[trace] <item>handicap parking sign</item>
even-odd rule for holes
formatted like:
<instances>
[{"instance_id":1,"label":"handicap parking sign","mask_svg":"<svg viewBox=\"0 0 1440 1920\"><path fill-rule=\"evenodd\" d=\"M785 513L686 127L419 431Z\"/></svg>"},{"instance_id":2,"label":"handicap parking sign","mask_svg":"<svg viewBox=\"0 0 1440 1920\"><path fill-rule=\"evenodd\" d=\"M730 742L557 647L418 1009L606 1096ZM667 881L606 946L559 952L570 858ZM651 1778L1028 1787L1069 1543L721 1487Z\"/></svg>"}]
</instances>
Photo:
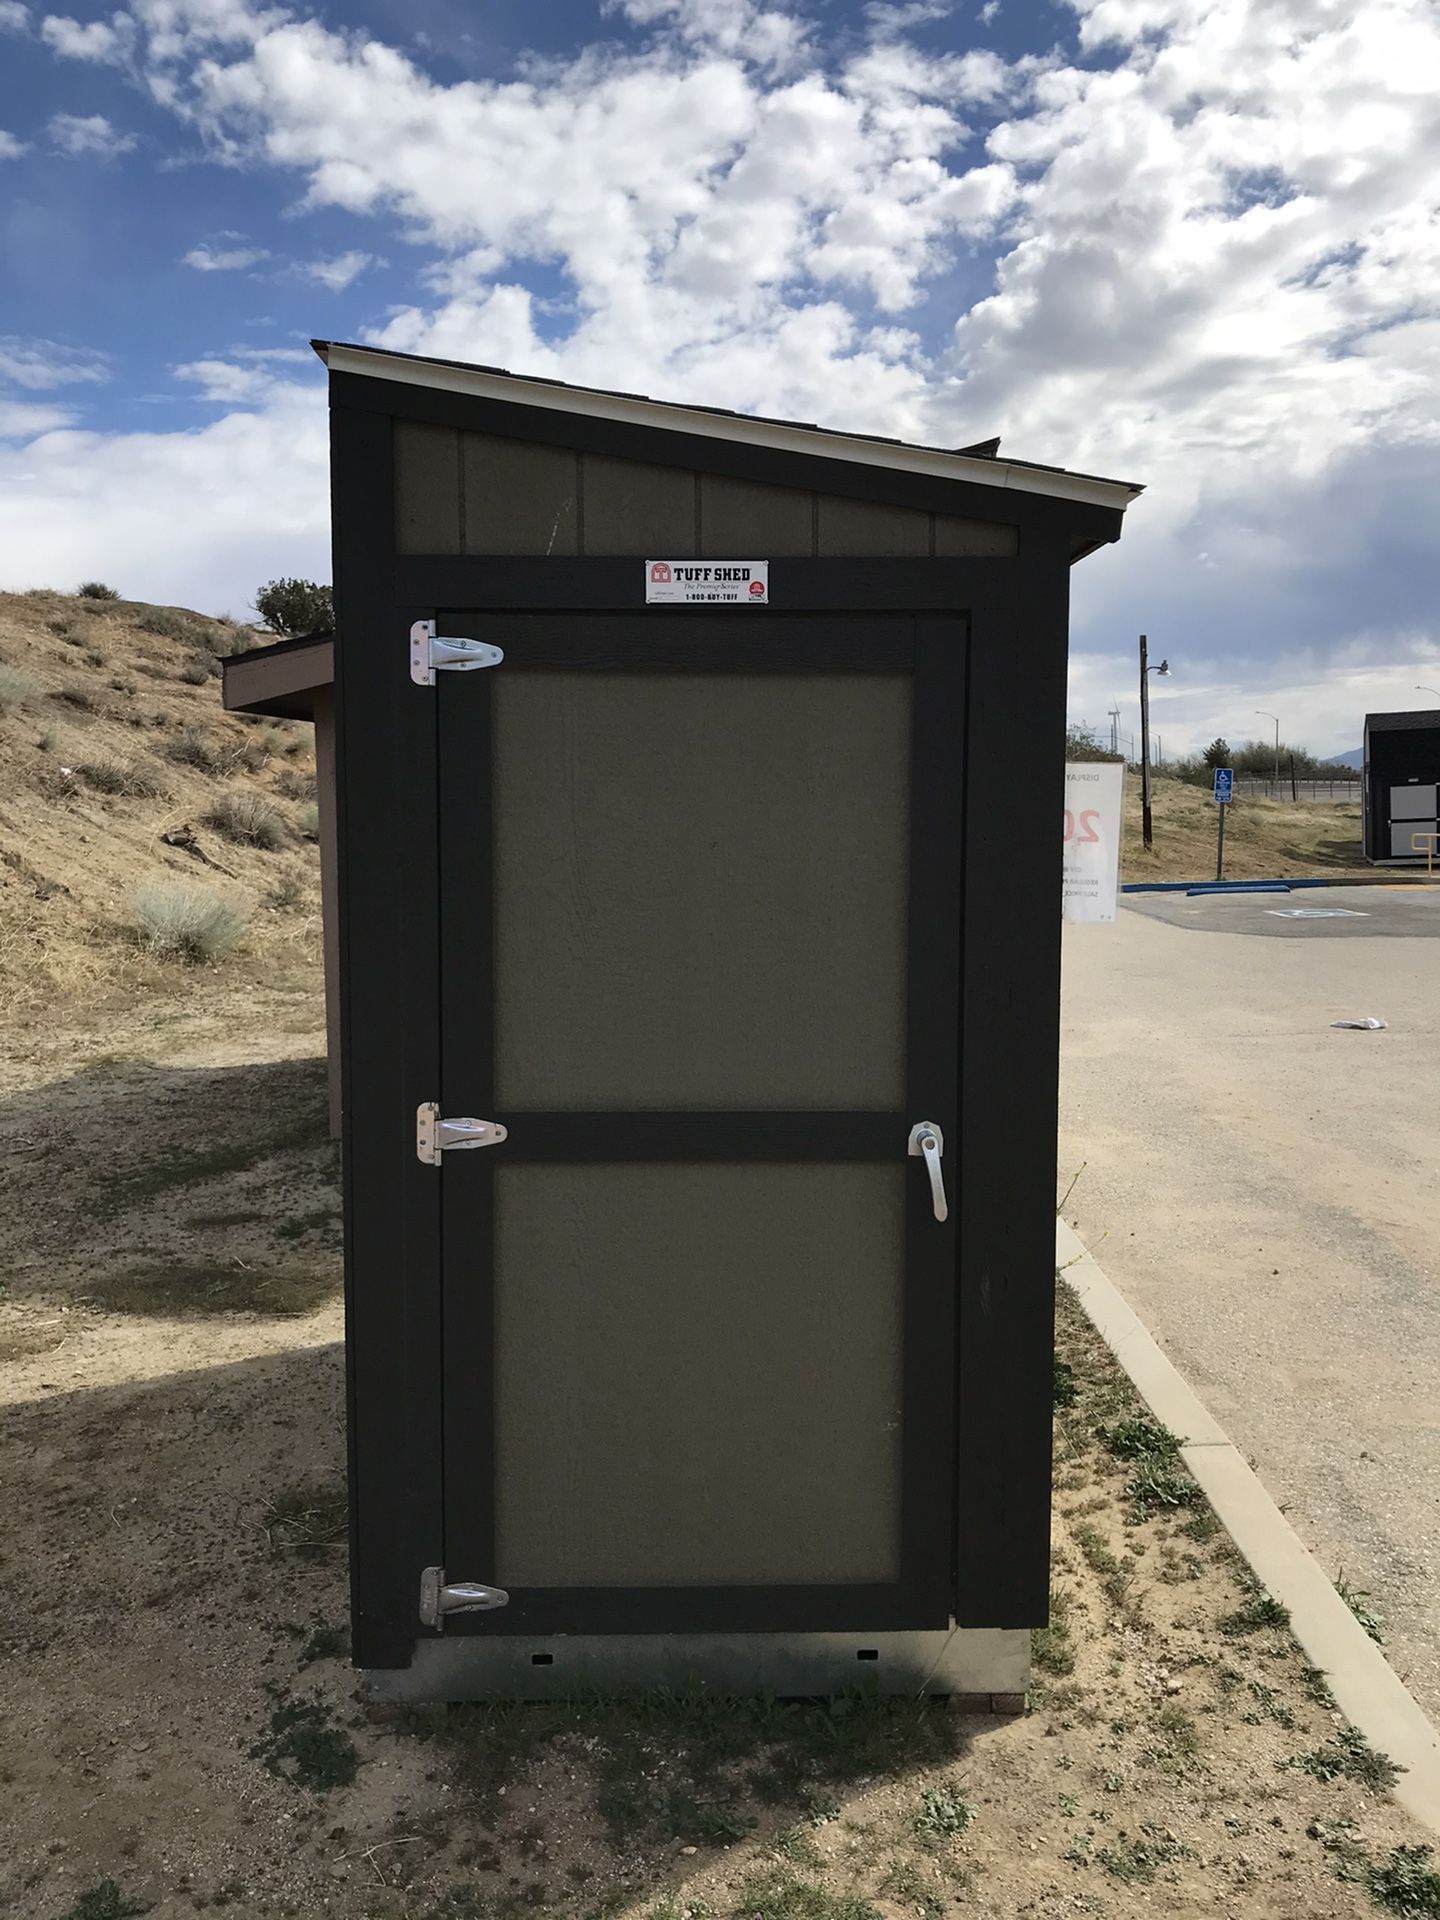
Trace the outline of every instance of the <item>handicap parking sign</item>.
<instances>
[{"instance_id":1,"label":"handicap parking sign","mask_svg":"<svg viewBox=\"0 0 1440 1920\"><path fill-rule=\"evenodd\" d=\"M1233 785L1233 770L1228 768L1215 768L1214 773L1214 800L1221 805L1231 804Z\"/></svg>"}]
</instances>

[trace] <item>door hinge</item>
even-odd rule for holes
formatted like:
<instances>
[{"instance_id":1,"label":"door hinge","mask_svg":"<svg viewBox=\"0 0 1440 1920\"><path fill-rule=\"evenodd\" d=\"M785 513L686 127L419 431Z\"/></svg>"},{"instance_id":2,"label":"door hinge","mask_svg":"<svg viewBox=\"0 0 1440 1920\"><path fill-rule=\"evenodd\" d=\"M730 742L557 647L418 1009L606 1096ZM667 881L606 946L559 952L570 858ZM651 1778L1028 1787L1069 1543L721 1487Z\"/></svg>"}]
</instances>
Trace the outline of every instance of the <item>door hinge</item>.
<instances>
[{"instance_id":1,"label":"door hinge","mask_svg":"<svg viewBox=\"0 0 1440 1920\"><path fill-rule=\"evenodd\" d=\"M504 1589L477 1582L447 1582L445 1570L440 1567L423 1568L420 1579L419 1618L423 1625L442 1632L446 1615L492 1610L509 1605L509 1595Z\"/></svg>"},{"instance_id":2,"label":"door hinge","mask_svg":"<svg viewBox=\"0 0 1440 1920\"><path fill-rule=\"evenodd\" d=\"M457 1149L471 1149L496 1145L508 1139L508 1129L499 1122L465 1117L442 1120L437 1102L425 1102L416 1109L416 1155L423 1163L439 1165L443 1151Z\"/></svg>"},{"instance_id":3,"label":"door hinge","mask_svg":"<svg viewBox=\"0 0 1440 1920\"><path fill-rule=\"evenodd\" d=\"M467 638L438 636L435 620L423 620L413 623L410 632L410 672L413 682L422 685L435 685L436 670L468 671L496 666L504 660L503 650L495 645Z\"/></svg>"}]
</instances>

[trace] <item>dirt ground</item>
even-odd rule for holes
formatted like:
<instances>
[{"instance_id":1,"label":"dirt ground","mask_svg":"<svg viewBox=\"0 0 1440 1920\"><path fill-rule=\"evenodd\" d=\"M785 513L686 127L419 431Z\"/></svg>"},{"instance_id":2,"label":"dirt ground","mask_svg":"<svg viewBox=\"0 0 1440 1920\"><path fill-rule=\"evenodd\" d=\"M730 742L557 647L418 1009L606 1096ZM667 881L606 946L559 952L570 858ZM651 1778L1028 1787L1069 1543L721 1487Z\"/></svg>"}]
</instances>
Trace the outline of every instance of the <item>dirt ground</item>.
<instances>
[{"instance_id":1,"label":"dirt ground","mask_svg":"<svg viewBox=\"0 0 1440 1920\"><path fill-rule=\"evenodd\" d=\"M1353 1744L1264 1598L1250 1590L1196 1498L1069 1307L1063 1317L1054 1621L1039 1639L1031 1710L1015 1719L970 1718L928 1702L747 1703L670 1697L547 1708L371 1709L347 1660L336 1152L326 1138L316 984L264 994L201 969L181 992L11 1033L0 1110L7 1271L0 1329L0 1473L9 1495L0 1574L0 1768L6 1814L0 1849L0 1910L15 1920L98 1920L141 1911L419 1920L542 1909L590 1920L613 1914L811 1920L1030 1914L1336 1916L1376 1911L1371 1890L1425 1871L1415 1833L1383 1794L1384 1762Z\"/></svg>"}]
</instances>

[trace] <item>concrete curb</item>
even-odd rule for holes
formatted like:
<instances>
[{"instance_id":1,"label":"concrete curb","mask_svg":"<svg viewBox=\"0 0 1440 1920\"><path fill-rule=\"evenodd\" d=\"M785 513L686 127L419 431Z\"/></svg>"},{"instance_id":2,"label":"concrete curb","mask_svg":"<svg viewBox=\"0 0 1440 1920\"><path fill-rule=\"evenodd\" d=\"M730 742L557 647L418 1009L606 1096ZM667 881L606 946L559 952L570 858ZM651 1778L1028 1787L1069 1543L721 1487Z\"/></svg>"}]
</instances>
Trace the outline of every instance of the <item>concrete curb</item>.
<instances>
[{"instance_id":1,"label":"concrete curb","mask_svg":"<svg viewBox=\"0 0 1440 1920\"><path fill-rule=\"evenodd\" d=\"M1056 1262L1095 1328L1113 1352L1155 1417L1183 1440L1182 1457L1237 1548L1268 1592L1290 1610L1292 1631L1313 1665L1324 1671L1340 1710L1373 1745L1406 1769L1392 1791L1397 1802L1432 1831L1440 1834L1440 1736L1353 1615L1230 1439L1198 1399L1071 1228L1056 1219Z\"/></svg>"}]
</instances>

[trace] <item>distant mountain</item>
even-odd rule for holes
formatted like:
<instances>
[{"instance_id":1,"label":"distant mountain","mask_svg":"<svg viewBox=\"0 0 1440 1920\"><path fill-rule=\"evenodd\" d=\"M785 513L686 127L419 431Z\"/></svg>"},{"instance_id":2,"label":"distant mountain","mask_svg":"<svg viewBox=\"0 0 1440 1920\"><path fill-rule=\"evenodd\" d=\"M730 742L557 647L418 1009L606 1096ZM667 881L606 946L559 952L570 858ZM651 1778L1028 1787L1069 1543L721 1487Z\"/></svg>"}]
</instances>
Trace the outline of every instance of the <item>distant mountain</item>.
<instances>
[{"instance_id":1,"label":"distant mountain","mask_svg":"<svg viewBox=\"0 0 1440 1920\"><path fill-rule=\"evenodd\" d=\"M1329 757L1323 764L1356 769L1362 769L1364 765L1364 750L1362 746L1349 751Z\"/></svg>"}]
</instances>

